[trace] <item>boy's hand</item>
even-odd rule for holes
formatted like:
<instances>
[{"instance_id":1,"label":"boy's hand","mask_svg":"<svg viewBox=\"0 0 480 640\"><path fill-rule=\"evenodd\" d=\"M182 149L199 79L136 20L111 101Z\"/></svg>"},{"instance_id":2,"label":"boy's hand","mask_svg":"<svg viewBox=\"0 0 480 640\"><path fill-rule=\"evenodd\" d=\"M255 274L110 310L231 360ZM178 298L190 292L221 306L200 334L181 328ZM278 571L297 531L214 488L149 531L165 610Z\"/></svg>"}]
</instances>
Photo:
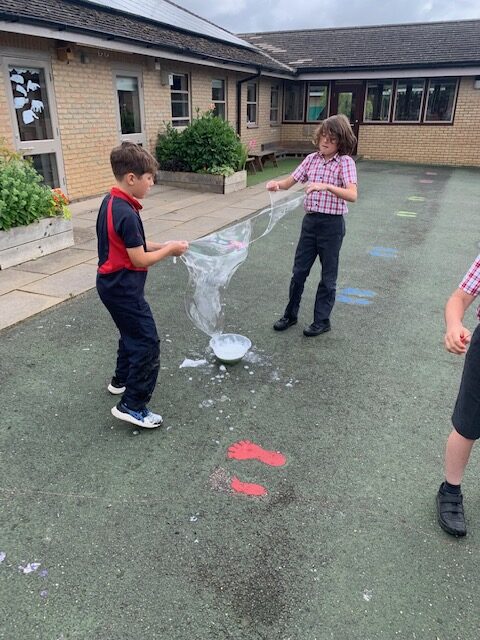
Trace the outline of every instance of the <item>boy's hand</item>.
<instances>
[{"instance_id":1,"label":"boy's hand","mask_svg":"<svg viewBox=\"0 0 480 640\"><path fill-rule=\"evenodd\" d=\"M311 183L306 186L306 193L307 195L313 192L314 191L320 191L327 190L329 186L325 183Z\"/></svg>"},{"instance_id":2,"label":"boy's hand","mask_svg":"<svg viewBox=\"0 0 480 640\"><path fill-rule=\"evenodd\" d=\"M172 256L181 256L187 251L189 247L189 243L186 241L170 241L164 244L169 247L171 257Z\"/></svg>"},{"instance_id":3,"label":"boy's hand","mask_svg":"<svg viewBox=\"0 0 480 640\"><path fill-rule=\"evenodd\" d=\"M268 182L267 181L266 188L267 190L272 191L278 191L280 188L278 181L272 180Z\"/></svg>"},{"instance_id":4,"label":"boy's hand","mask_svg":"<svg viewBox=\"0 0 480 640\"><path fill-rule=\"evenodd\" d=\"M450 352L456 354L461 354L465 353L467 349L466 346L470 341L472 333L461 324L455 326L452 328L448 328L444 338L445 347Z\"/></svg>"}]
</instances>

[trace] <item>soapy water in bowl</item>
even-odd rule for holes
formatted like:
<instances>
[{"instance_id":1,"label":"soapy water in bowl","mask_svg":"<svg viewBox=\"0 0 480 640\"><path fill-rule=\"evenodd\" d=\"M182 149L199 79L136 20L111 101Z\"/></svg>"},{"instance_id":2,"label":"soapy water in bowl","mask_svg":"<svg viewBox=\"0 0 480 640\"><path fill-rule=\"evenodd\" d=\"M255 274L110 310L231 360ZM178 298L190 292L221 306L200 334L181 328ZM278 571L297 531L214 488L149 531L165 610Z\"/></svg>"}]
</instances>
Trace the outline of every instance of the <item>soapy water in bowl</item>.
<instances>
[{"instance_id":1,"label":"soapy water in bowl","mask_svg":"<svg viewBox=\"0 0 480 640\"><path fill-rule=\"evenodd\" d=\"M234 334L229 333L225 334L219 334L212 337L209 344L218 359L223 362L233 364L241 360L250 348L251 346L251 341L247 338L239 334Z\"/></svg>"},{"instance_id":2,"label":"soapy water in bowl","mask_svg":"<svg viewBox=\"0 0 480 640\"><path fill-rule=\"evenodd\" d=\"M240 341L235 342L228 340L220 347L218 337L223 333L225 309L224 294L233 275L238 268L247 258L250 245L269 233L280 219L303 204L304 194L293 193L287 196L285 192L270 192L271 208L266 208L246 220L191 242L188 251L180 257L187 266L189 277L185 301L186 313L196 327L208 335L217 339L216 349L221 349L221 355L214 349L218 358L224 361L231 361L230 356L240 353ZM237 360L242 358L250 347L251 343L244 350ZM237 336L249 342L248 338Z\"/></svg>"}]
</instances>

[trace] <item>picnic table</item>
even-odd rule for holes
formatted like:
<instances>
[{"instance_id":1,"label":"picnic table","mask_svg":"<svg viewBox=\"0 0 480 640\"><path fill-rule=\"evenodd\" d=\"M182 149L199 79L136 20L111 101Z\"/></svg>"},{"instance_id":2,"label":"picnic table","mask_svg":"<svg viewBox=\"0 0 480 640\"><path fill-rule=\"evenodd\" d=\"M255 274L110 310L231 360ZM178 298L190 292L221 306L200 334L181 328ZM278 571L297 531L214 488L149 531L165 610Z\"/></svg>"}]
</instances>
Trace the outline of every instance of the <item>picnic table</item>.
<instances>
[{"instance_id":1,"label":"picnic table","mask_svg":"<svg viewBox=\"0 0 480 640\"><path fill-rule=\"evenodd\" d=\"M263 171L264 166L266 162L271 161L274 167L278 167L277 161L276 154L274 150L265 150L256 152L251 151L249 156L255 160L251 165L260 171Z\"/></svg>"}]
</instances>

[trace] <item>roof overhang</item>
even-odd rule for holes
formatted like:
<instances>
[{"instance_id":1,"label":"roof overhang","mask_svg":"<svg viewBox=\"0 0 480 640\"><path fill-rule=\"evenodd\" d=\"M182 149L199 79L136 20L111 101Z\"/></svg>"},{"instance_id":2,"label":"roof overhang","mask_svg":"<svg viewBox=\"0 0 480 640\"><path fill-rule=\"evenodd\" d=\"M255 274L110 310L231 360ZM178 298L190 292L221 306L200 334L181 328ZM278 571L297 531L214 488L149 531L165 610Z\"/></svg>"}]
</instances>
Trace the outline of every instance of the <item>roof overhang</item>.
<instances>
[{"instance_id":1,"label":"roof overhang","mask_svg":"<svg viewBox=\"0 0 480 640\"><path fill-rule=\"evenodd\" d=\"M253 74L259 72L259 67L256 65L232 62L212 57L204 57L200 54L186 54L164 47L148 46L133 42L129 42L122 38L114 39L88 34L80 31L64 29L43 25L30 24L0 20L0 32L5 32L39 37L57 41L68 42L73 44L106 50L140 55L189 63L199 65L225 69L227 70ZM284 78L294 77L289 75L267 69L262 69L262 75Z\"/></svg>"}]
</instances>

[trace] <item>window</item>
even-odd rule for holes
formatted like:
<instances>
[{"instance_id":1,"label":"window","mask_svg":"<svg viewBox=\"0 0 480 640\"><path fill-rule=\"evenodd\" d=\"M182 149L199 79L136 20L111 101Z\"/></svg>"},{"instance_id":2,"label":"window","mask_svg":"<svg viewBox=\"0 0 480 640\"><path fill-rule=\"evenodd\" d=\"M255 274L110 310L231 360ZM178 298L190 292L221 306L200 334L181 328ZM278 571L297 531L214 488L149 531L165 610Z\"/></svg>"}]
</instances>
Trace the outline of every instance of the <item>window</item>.
<instances>
[{"instance_id":1,"label":"window","mask_svg":"<svg viewBox=\"0 0 480 640\"><path fill-rule=\"evenodd\" d=\"M141 120L138 81L137 77L121 76L116 76L117 93L119 106L121 130L121 134L133 134L141 132Z\"/></svg>"},{"instance_id":2,"label":"window","mask_svg":"<svg viewBox=\"0 0 480 640\"><path fill-rule=\"evenodd\" d=\"M436 79L430 79L429 84L427 98L427 106L425 116L425 122L452 122L453 118L453 111L457 87L457 79L453 78L451 79L440 78Z\"/></svg>"},{"instance_id":3,"label":"window","mask_svg":"<svg viewBox=\"0 0 480 640\"><path fill-rule=\"evenodd\" d=\"M188 74L172 74L173 83L171 86L171 100L172 122L173 126L187 126L190 120L189 81Z\"/></svg>"},{"instance_id":4,"label":"window","mask_svg":"<svg viewBox=\"0 0 480 640\"><path fill-rule=\"evenodd\" d=\"M279 124L279 118L280 90L279 85L271 85L270 104L270 124Z\"/></svg>"},{"instance_id":5,"label":"window","mask_svg":"<svg viewBox=\"0 0 480 640\"><path fill-rule=\"evenodd\" d=\"M328 109L328 84L314 84L309 84L308 92L307 121L312 122L316 122L326 118Z\"/></svg>"},{"instance_id":6,"label":"window","mask_svg":"<svg viewBox=\"0 0 480 640\"><path fill-rule=\"evenodd\" d=\"M376 81L369 81L367 84L367 91L365 104L364 119L366 121L388 122L389 118L392 96L393 81L389 80L380 80Z\"/></svg>"},{"instance_id":7,"label":"window","mask_svg":"<svg viewBox=\"0 0 480 640\"><path fill-rule=\"evenodd\" d=\"M219 79L212 79L212 102L214 106L214 115L226 120L226 103L225 80Z\"/></svg>"},{"instance_id":8,"label":"window","mask_svg":"<svg viewBox=\"0 0 480 640\"><path fill-rule=\"evenodd\" d=\"M417 122L420 120L420 116L423 99L425 81L422 79L407 79L397 81L394 121Z\"/></svg>"},{"instance_id":9,"label":"window","mask_svg":"<svg viewBox=\"0 0 480 640\"><path fill-rule=\"evenodd\" d=\"M284 109L284 120L291 122L303 122L304 116L304 83L294 83L288 82L285 86Z\"/></svg>"},{"instance_id":10,"label":"window","mask_svg":"<svg viewBox=\"0 0 480 640\"><path fill-rule=\"evenodd\" d=\"M257 83L247 83L247 124L253 125L257 124Z\"/></svg>"}]
</instances>

